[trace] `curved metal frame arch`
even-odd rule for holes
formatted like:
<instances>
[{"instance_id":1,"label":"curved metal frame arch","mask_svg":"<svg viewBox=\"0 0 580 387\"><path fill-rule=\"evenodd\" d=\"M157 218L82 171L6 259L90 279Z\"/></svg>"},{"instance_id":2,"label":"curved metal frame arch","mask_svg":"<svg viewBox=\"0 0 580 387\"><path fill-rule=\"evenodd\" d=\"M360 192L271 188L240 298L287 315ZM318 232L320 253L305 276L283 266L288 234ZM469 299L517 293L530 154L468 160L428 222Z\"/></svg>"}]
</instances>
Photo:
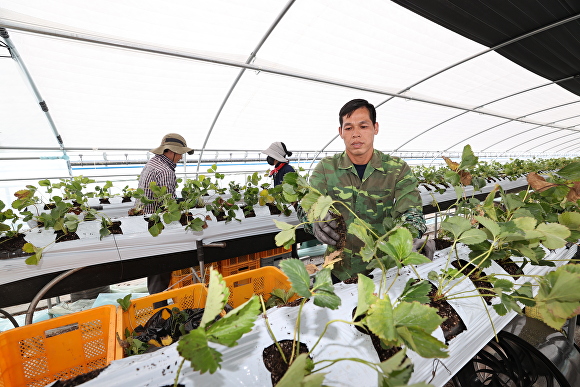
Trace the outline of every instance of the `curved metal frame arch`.
<instances>
[{"instance_id":1,"label":"curved metal frame arch","mask_svg":"<svg viewBox=\"0 0 580 387\"><path fill-rule=\"evenodd\" d=\"M506 99L522 94L544 87L559 83L568 80L575 78L573 77L567 77L556 81L552 81L545 84L540 85L505 96L478 106L470 111L465 111L457 115L447 119L435 125L415 136L410 139L394 150L399 151L402 147L421 136L434 129L439 126L444 124L469 112L477 112L477 110L482 108L486 106L497 102ZM489 147L487 147L481 151L486 151ZM550 125L549 124L545 124L540 126Z\"/></svg>"},{"instance_id":2,"label":"curved metal frame arch","mask_svg":"<svg viewBox=\"0 0 580 387\"><path fill-rule=\"evenodd\" d=\"M474 134L467 137L443 150L443 152L447 151L461 143L466 141L479 135L495 128L514 121L518 121L529 116L533 115L550 110L569 105L573 104L580 103L580 99L575 101L562 104L539 110L510 120L506 122L502 123L480 131ZM557 130L564 130L568 128L561 128L548 124L544 124L543 126L556 129Z\"/></svg>"},{"instance_id":3,"label":"curved metal frame arch","mask_svg":"<svg viewBox=\"0 0 580 387\"><path fill-rule=\"evenodd\" d=\"M576 145L580 143L580 141L570 145L566 146L557 150L557 152L562 152L564 150ZM562 146L568 143L568 141L566 142L557 144L552 147L547 149L548 150Z\"/></svg>"},{"instance_id":4,"label":"curved metal frame arch","mask_svg":"<svg viewBox=\"0 0 580 387\"><path fill-rule=\"evenodd\" d=\"M104 37L84 34L78 31L59 30L39 25L32 25L13 20L9 21L3 20L0 23L3 27L50 36L119 48L170 56L187 59L198 60L204 62L260 71L304 80L317 82L356 90L367 91L388 96L408 99L431 104L465 110L464 107L457 106L419 97L417 98L402 95L375 88L362 86L308 75L271 68L214 57L173 50L142 44L136 45L132 43ZM571 17L513 39L480 54L493 50L559 25L580 18L580 14ZM510 119L512 118L490 112L478 111L478 113L501 118ZM517 119L516 121L537 125L540 123ZM317 153L322 153L329 144L336 139L337 135ZM446 68L432 75L434 76L446 70ZM462 63L473 58L471 57L458 63Z\"/></svg>"},{"instance_id":5,"label":"curved metal frame arch","mask_svg":"<svg viewBox=\"0 0 580 387\"><path fill-rule=\"evenodd\" d=\"M569 136L576 135L580 133L580 130L576 130L572 129L577 126L575 125L567 128L567 129L572 131L573 132L559 137L542 143L542 145L544 145L557 140L558 139ZM509 149L507 150L510 151L517 147L525 144L532 141L537 140L541 138L554 133L553 131L552 131L536 137L532 139L526 141L516 146ZM539 145L537 145L530 148L525 151L526 152L530 152L535 148L539 147Z\"/></svg>"},{"instance_id":6,"label":"curved metal frame arch","mask_svg":"<svg viewBox=\"0 0 580 387\"><path fill-rule=\"evenodd\" d=\"M529 131L541 128L546 126L555 124L559 122L571 119L571 118L580 117L580 115L575 115L577 116L573 116L554 121L546 124L540 125L534 128L527 130ZM522 132L518 133L503 139L481 150L485 151L491 147L492 147L502 142L518 136L526 132ZM552 132L536 137L539 138L551 133ZM522 144L519 144L514 147L507 150L508 151L509 151L518 146ZM575 127L576 125L568 127L565 129L569 129ZM532 147L530 150L533 149Z\"/></svg>"},{"instance_id":7,"label":"curved metal frame arch","mask_svg":"<svg viewBox=\"0 0 580 387\"><path fill-rule=\"evenodd\" d=\"M442 73L478 57L487 53L494 51L511 44L542 32L578 19L580 18L580 14L578 14L573 16L540 28L517 37L495 46L450 65L420 80L400 91L396 94L391 96L384 101L374 106L377 108L388 102L394 98L398 97L405 98L402 94L408 91L414 87ZM396 152L403 146L438 126L471 111L478 109L488 104L484 104L471 110L467 110L430 128L409 140L395 149ZM332 140L327 143L319 152L318 154L322 153L330 143L332 143L337 137L336 135ZM507 97L503 97L493 102L496 102ZM551 84L555 82L562 82L563 80L548 83ZM565 79L564 80L574 78L574 76ZM537 87L542 87L549 84L539 86ZM535 88L529 89L528 91L535 89ZM511 96L519 94L520 93L516 93Z\"/></svg>"},{"instance_id":8,"label":"curved metal frame arch","mask_svg":"<svg viewBox=\"0 0 580 387\"><path fill-rule=\"evenodd\" d=\"M208 141L213 131L214 127L231 95L242 76L245 72L247 68L241 68L238 74L217 111L215 116L209 129L199 154L196 170L196 174L199 173L199 170L203 154ZM249 64L255 59L257 53L278 24L296 0L290 0L279 14L267 31L263 36L258 44L244 63Z\"/></svg>"},{"instance_id":9,"label":"curved metal frame arch","mask_svg":"<svg viewBox=\"0 0 580 387\"><path fill-rule=\"evenodd\" d=\"M56 127L45 101L42 97L35 83L15 45L10 38L8 33L5 28L0 28L0 36L5 42L6 47L10 53L12 58L17 64L36 98L39 105L48 121L50 127L54 135L59 146L59 148L63 155L60 157L66 161L69 176L72 177L73 175L70 161L62 139Z\"/></svg>"}]
</instances>

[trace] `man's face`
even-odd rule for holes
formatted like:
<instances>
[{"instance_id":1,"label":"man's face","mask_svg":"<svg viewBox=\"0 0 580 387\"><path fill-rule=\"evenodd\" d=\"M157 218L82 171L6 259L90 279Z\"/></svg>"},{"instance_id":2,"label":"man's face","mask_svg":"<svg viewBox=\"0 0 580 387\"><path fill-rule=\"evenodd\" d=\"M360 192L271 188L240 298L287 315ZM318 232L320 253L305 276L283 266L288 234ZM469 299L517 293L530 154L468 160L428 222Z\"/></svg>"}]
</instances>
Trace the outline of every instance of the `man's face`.
<instances>
[{"instance_id":1,"label":"man's face","mask_svg":"<svg viewBox=\"0 0 580 387\"><path fill-rule=\"evenodd\" d=\"M362 107L353 112L350 117L343 116L343 123L339 130L339 134L345 144L347 154L354 163L359 164L364 164L368 162L372 156L374 145L374 137L378 132L378 122L373 125L370 118L368 108Z\"/></svg>"},{"instance_id":2,"label":"man's face","mask_svg":"<svg viewBox=\"0 0 580 387\"><path fill-rule=\"evenodd\" d=\"M176 153L168 149L165 155L175 163L177 164L182 158L183 155L181 154Z\"/></svg>"}]
</instances>

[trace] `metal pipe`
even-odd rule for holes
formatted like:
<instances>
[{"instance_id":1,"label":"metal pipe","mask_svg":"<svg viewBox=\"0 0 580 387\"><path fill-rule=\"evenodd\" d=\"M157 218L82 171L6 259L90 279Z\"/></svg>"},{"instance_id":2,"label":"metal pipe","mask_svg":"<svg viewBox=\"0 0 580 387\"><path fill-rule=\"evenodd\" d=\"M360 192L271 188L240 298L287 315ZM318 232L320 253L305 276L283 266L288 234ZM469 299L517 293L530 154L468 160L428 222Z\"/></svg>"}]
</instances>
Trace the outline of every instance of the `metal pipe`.
<instances>
[{"instance_id":1,"label":"metal pipe","mask_svg":"<svg viewBox=\"0 0 580 387\"><path fill-rule=\"evenodd\" d=\"M62 139L50 114L48 107L41 95L37 87L13 42L11 40L8 33L5 29L1 28L0 30L1 36L8 46L13 59L17 63L34 94L39 104L47 119L55 137L63 154L63 159L67 160L67 165L70 177L72 177L72 171Z\"/></svg>"},{"instance_id":2,"label":"metal pipe","mask_svg":"<svg viewBox=\"0 0 580 387\"><path fill-rule=\"evenodd\" d=\"M212 133L216 123L231 95L245 71L246 71L246 68L241 68L236 78L231 85L215 115L211 125L208 131L200 152L199 159L197 166L196 172L199 172L202 157L207 143ZM290 0L274 21L270 26L250 55L247 59L245 63L248 64L252 63L255 59L256 55L264 43L294 2L296 0Z\"/></svg>"},{"instance_id":3,"label":"metal pipe","mask_svg":"<svg viewBox=\"0 0 580 387\"><path fill-rule=\"evenodd\" d=\"M573 345L575 341L575 332L577 320L577 315L568 320L567 335L568 333L568 341Z\"/></svg>"},{"instance_id":4,"label":"metal pipe","mask_svg":"<svg viewBox=\"0 0 580 387\"><path fill-rule=\"evenodd\" d=\"M19 327L19 325L16 320L15 320L11 314L2 309L0 309L0 314L4 315L5 317L9 319L9 320L13 325L15 328L18 327Z\"/></svg>"},{"instance_id":5,"label":"metal pipe","mask_svg":"<svg viewBox=\"0 0 580 387\"><path fill-rule=\"evenodd\" d=\"M72 269L68 271L61 274L53 279L42 288L33 299L30 304L26 314L25 325L28 325L32 323L33 315L35 309L38 303L44 296L55 284L59 282L63 279L83 269L85 267L80 267L78 268Z\"/></svg>"}]
</instances>

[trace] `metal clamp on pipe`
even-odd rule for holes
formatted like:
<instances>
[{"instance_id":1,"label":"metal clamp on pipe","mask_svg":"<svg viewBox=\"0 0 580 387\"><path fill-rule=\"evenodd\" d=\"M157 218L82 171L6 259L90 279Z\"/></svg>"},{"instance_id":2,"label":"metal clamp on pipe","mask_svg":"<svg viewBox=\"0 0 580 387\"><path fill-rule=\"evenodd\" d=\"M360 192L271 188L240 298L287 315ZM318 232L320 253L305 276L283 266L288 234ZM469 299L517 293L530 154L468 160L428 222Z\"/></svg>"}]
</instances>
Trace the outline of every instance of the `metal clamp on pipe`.
<instances>
[{"instance_id":1,"label":"metal clamp on pipe","mask_svg":"<svg viewBox=\"0 0 580 387\"><path fill-rule=\"evenodd\" d=\"M197 242L196 240L197 259L199 263L200 271L200 272L202 276L204 278L200 280L199 277L200 282L204 283L205 277L204 272L205 274L204 263L204 247L214 247L225 248L227 243L223 242L217 242L205 244L204 245L203 240L198 240ZM195 271L193 270L194 275L196 275Z\"/></svg>"}]
</instances>

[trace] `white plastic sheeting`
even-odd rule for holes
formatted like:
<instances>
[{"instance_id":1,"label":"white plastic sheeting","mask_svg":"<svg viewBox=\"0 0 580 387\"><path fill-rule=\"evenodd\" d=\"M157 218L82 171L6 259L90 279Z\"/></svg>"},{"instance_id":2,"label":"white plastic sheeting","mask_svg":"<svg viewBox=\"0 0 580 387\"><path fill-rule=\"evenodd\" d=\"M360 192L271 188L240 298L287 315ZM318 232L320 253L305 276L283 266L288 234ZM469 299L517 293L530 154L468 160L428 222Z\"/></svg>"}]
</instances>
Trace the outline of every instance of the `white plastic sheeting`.
<instances>
[{"instance_id":1,"label":"white plastic sheeting","mask_svg":"<svg viewBox=\"0 0 580 387\"><path fill-rule=\"evenodd\" d=\"M282 0L218 1L176 1L162 5L155 1L81 3L70 0L5 0L0 7L0 27L5 27L48 107L66 148L153 148L166 131L180 132L196 149L264 149L271 141L284 140L291 149L322 149L337 134L339 108L349 99L362 97L377 105L381 131L375 142L378 149L407 151L458 150L467 142L477 151L545 151L551 146L542 142L521 144L528 139L554 132L556 137L572 133L570 140L577 138L580 102L561 109L556 106L580 101L575 95L522 68L487 48L429 21L390 1L286 1ZM57 141L13 60L0 57L0 81L5 101L0 105L0 147L57 147ZM537 126L530 138L509 136ZM225 98L242 68L247 68L229 96ZM339 138L329 145L329 150L341 150L343 146ZM473 108L478 111L459 119L450 118ZM529 123L505 124L484 132L493 126L515 119ZM565 147L560 145L549 149L556 154ZM9 55L7 48L0 48L0 55ZM390 98L397 93L410 99Z\"/></svg>"},{"instance_id":2,"label":"white plastic sheeting","mask_svg":"<svg viewBox=\"0 0 580 387\"><path fill-rule=\"evenodd\" d=\"M450 340L447 359L426 359L409 350L408 355L416 366L410 382L429 382L436 386L442 386L494 336L493 326L499 332L517 313L511 312L499 317L492 307L480 302L473 302L473 298L449 300L464 322L468 329ZM186 361L179 378L179 383L187 387L196 386L266 386L270 384L270 374L262 363L262 350L272 343L263 319L259 317L252 331L239 340L239 345L231 348L215 346L223 354L222 368L212 375L208 373L202 375L192 370ZM171 384L175 378L178 366L183 359L178 355L175 344L155 352L115 361L96 378L82 385L88 386L122 386L132 384L159 386ZM359 358L372 362L380 362L368 336L359 332L352 326L341 323L333 323L312 354L315 361L343 358ZM335 291L343 302L337 310L322 309L309 302L304 305L300 328L300 341L312 348L328 321L336 319L350 321L357 302L357 284L335 284ZM377 386L376 373L367 366L351 361L341 361L326 369L325 384L333 386ZM268 320L277 339L292 339L298 308L281 307L268 310ZM387 288L395 277L396 281L389 291L392 300L401 293L408 278L415 277L407 267L400 277L393 276L393 270L387 274ZM444 267L448 257L449 248L438 252L433 262L416 267L419 273L424 279L428 272ZM575 253L576 247L569 249L564 248L548 253L546 258L555 262L556 266L560 266ZM449 293L462 296L478 295L471 281L464 281ZM525 274L542 276L554 268L534 266ZM494 263L493 267L484 270L506 277L506 272ZM465 258L470 251L464 245L458 249L458 257ZM372 273L378 290L380 271L376 270ZM442 330L438 328L432 335L443 341ZM521 277L515 283L520 285L529 279Z\"/></svg>"}]
</instances>

